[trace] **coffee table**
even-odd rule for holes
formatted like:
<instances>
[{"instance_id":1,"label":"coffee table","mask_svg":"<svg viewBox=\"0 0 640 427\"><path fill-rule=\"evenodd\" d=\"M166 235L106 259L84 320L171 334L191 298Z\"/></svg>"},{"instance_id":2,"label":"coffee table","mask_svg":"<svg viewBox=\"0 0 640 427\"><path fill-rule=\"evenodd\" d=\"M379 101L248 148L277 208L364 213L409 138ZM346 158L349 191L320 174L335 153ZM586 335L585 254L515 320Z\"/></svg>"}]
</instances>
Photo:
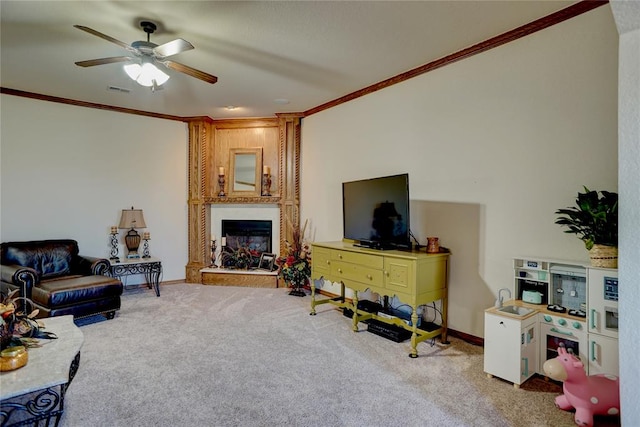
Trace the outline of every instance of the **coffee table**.
<instances>
[{"instance_id":1,"label":"coffee table","mask_svg":"<svg viewBox=\"0 0 640 427\"><path fill-rule=\"evenodd\" d=\"M41 419L43 425L57 425L64 410L64 399L65 393L77 371L80 360L80 350L84 340L83 334L73 321L73 315L42 319L46 331L55 333L59 338L54 340L40 339L41 347L28 349L29 359L27 365L14 371L0 372L0 426L40 425L36 423Z\"/></svg>"}]
</instances>

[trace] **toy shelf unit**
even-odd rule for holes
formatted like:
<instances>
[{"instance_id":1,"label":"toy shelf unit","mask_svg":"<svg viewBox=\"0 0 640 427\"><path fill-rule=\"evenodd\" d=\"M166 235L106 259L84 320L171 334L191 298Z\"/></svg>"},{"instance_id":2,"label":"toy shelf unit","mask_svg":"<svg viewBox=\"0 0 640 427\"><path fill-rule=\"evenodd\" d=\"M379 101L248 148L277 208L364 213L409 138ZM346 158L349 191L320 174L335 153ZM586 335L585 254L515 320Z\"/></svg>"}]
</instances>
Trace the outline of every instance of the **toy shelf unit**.
<instances>
[{"instance_id":1,"label":"toy shelf unit","mask_svg":"<svg viewBox=\"0 0 640 427\"><path fill-rule=\"evenodd\" d=\"M528 258L513 258L514 270L515 298L531 304L547 305L548 310L561 313L567 312L578 317L586 317L586 301L587 297L586 274L586 266L579 262L571 261Z\"/></svg>"},{"instance_id":2,"label":"toy shelf unit","mask_svg":"<svg viewBox=\"0 0 640 427\"><path fill-rule=\"evenodd\" d=\"M520 300L524 300L527 294L539 296L540 300L537 304L548 304L550 276L549 273L550 262L536 259L517 258L513 260L514 264L514 276L516 293L515 298ZM527 302L535 303L532 300Z\"/></svg>"}]
</instances>

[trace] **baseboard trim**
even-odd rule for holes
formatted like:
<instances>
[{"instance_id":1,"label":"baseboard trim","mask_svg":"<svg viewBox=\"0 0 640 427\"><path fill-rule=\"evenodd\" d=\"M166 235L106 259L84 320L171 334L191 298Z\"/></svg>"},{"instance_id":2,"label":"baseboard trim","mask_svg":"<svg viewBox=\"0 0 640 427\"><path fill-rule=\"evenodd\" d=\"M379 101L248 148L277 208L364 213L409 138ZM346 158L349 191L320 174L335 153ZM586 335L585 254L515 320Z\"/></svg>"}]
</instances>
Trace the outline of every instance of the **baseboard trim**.
<instances>
[{"instance_id":1,"label":"baseboard trim","mask_svg":"<svg viewBox=\"0 0 640 427\"><path fill-rule=\"evenodd\" d=\"M484 347L484 338L475 336L462 332L451 329L448 329L448 335L462 340L473 345Z\"/></svg>"},{"instance_id":2,"label":"baseboard trim","mask_svg":"<svg viewBox=\"0 0 640 427\"><path fill-rule=\"evenodd\" d=\"M169 285L180 284L184 284L187 282L183 279L178 280L164 281L160 282L160 285Z\"/></svg>"}]
</instances>

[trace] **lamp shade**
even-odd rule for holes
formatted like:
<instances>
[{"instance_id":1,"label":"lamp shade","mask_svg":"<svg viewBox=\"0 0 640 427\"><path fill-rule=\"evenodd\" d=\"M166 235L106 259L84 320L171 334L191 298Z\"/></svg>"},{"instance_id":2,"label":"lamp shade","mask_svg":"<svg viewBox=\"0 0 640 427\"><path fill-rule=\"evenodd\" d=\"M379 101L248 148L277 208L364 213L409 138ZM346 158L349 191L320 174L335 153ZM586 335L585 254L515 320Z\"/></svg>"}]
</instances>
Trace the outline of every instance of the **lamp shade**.
<instances>
[{"instance_id":1,"label":"lamp shade","mask_svg":"<svg viewBox=\"0 0 640 427\"><path fill-rule=\"evenodd\" d=\"M125 229L146 228L146 224L144 220L143 213L142 209L134 209L133 207L130 209L123 209L122 212L120 222L118 228Z\"/></svg>"},{"instance_id":2,"label":"lamp shade","mask_svg":"<svg viewBox=\"0 0 640 427\"><path fill-rule=\"evenodd\" d=\"M141 65L136 63L128 64L123 67L129 77L139 83L140 85L148 87L153 86L155 80L155 85L160 86L168 80L170 76L160 70L154 65L148 62L146 62Z\"/></svg>"}]
</instances>

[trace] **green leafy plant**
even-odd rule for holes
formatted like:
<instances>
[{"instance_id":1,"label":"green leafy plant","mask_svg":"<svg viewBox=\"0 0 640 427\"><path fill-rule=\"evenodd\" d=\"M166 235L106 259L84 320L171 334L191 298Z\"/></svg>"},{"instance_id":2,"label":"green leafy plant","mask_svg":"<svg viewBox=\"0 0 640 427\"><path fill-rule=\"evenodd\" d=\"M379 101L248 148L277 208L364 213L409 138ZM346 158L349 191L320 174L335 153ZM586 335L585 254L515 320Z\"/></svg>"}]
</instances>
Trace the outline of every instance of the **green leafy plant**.
<instances>
[{"instance_id":1,"label":"green leafy plant","mask_svg":"<svg viewBox=\"0 0 640 427\"><path fill-rule=\"evenodd\" d=\"M588 251L596 244L617 247L618 241L618 193L603 191L594 191L584 187L585 193L578 193L575 206L557 210L555 213L559 215L555 223L569 228L564 233L576 234L584 243Z\"/></svg>"}]
</instances>

